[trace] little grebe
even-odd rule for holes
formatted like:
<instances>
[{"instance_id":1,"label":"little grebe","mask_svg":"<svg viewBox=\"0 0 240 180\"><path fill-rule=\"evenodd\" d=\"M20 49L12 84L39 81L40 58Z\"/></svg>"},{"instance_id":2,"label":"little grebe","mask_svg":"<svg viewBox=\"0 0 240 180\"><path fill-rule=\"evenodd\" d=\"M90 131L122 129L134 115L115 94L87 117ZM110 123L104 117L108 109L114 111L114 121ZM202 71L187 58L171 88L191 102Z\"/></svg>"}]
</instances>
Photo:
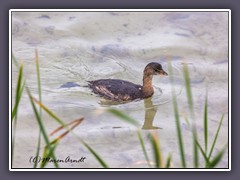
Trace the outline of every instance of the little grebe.
<instances>
[{"instance_id":1,"label":"little grebe","mask_svg":"<svg viewBox=\"0 0 240 180\"><path fill-rule=\"evenodd\" d=\"M152 84L152 81L153 75L168 75L162 68L161 64L154 62L150 62L145 68L143 74L143 86L129 82L124 80L116 79L103 79L92 81L88 81L88 87L91 88L94 93L106 99L114 101L131 101L137 99L142 99L147 98L152 96L154 92Z\"/></svg>"}]
</instances>

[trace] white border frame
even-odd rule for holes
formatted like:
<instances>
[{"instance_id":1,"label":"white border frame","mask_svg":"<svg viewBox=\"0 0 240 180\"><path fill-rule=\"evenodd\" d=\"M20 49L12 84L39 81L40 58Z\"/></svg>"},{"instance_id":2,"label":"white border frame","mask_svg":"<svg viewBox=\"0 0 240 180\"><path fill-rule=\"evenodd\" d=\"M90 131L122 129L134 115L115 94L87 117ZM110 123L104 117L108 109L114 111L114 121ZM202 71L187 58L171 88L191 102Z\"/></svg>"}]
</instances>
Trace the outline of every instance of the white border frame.
<instances>
[{"instance_id":1,"label":"white border frame","mask_svg":"<svg viewBox=\"0 0 240 180\"><path fill-rule=\"evenodd\" d=\"M231 96L231 10L229 9L10 9L9 12L9 171L231 171L231 110ZM68 11L69 12L73 11L74 12L78 11L81 12L95 11L102 12L117 12L115 11L123 12L127 11L138 12L151 12L149 11L155 12L159 11L160 12L179 12L184 11L188 12L192 11L201 12L217 12L224 11L229 13L229 20L228 18L229 25L228 44L229 50L228 48L229 56L228 66L229 66L228 70L228 74L229 78L228 81L229 85L228 108L228 123L229 127L228 138L229 142L228 153L228 157L229 169L203 169L205 168L198 169L190 168L182 169L184 168L174 169L151 169L153 168L145 169L129 169L125 168L113 169L106 169L102 168L96 169L84 169L86 168L80 169L63 168L55 169L57 168L45 169L38 169L40 168L34 169L24 168L20 169L16 168L12 168L11 157L11 151L12 149L11 144L12 140L11 137L12 131L11 124L11 120L12 112L11 114L12 106L11 108L12 102L12 95L11 97L12 85L11 77L12 71L12 36L11 32L12 28L12 12L23 12L21 11L30 12L37 12L41 11L50 12L60 12L60 11L64 12Z\"/></svg>"}]
</instances>

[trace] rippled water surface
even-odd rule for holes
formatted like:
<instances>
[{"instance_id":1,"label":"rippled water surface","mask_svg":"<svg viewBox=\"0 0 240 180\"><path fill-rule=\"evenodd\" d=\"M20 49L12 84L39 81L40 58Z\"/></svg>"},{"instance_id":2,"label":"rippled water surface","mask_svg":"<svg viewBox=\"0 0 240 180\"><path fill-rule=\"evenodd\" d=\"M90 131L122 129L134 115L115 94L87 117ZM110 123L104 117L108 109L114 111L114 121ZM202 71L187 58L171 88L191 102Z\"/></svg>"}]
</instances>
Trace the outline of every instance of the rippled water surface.
<instances>
[{"instance_id":1,"label":"rippled water surface","mask_svg":"<svg viewBox=\"0 0 240 180\"><path fill-rule=\"evenodd\" d=\"M188 166L192 167L192 134L184 118L188 111L188 107L182 69L184 63L188 64L191 81L195 115L200 142L203 142L203 117L204 101L207 87L208 94L209 128L209 146L212 141L222 114L225 114L214 154L218 152L228 141L228 12L222 12L12 12L12 51L18 61L23 63L26 82L34 96L38 98L37 89L37 78L35 60L35 49L38 48L42 88L42 95L43 103L63 120L67 123L84 116L84 122L73 131L86 141L107 163L112 168L123 168L148 167L139 143L136 132L137 128L104 111L105 108L112 107L123 111L140 123L139 127L146 143L147 150L151 155L151 146L147 136L148 132L157 131L160 141L164 157L166 158L169 152L172 153L173 167L181 167L172 101L171 86L169 76L154 76L153 82L155 92L152 99L131 102L123 104L112 104L98 97L85 87L86 81L104 78L117 78L127 80L135 83L142 84L143 68L150 62L159 62L168 73L167 56L171 60L174 72L174 86L178 102L181 125L183 132L187 162ZM26 93L25 91L19 109L16 136L16 143L13 167L33 167L33 164L29 163L29 158L35 155L38 135L38 126ZM101 167L97 161L73 135L69 134L61 140L56 150L57 158L64 159L68 156L77 159L86 156L85 163L60 164L60 167L90 168ZM59 126L51 117L44 113L43 118L48 134ZM12 68L12 90L14 99L18 71L13 63ZM228 168L228 151L218 167ZM81 87L65 88L59 87L68 82L75 82ZM53 167L52 163L46 167Z\"/></svg>"}]
</instances>

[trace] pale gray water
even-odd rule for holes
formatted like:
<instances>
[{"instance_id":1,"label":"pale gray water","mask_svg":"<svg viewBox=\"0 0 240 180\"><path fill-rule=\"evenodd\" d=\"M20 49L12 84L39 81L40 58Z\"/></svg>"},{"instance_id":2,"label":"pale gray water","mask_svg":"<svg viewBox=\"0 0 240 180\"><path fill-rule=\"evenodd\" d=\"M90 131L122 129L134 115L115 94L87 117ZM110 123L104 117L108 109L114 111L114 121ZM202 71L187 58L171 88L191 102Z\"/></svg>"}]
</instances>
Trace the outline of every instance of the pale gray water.
<instances>
[{"instance_id":1,"label":"pale gray water","mask_svg":"<svg viewBox=\"0 0 240 180\"><path fill-rule=\"evenodd\" d=\"M157 131L159 136L163 154L166 160L168 153L172 153L173 167L180 167L180 163L175 123L172 104L171 87L169 77L154 77L155 94L152 99L152 103L157 110L153 122L150 121L154 112L152 106L147 103L150 108L146 122L144 100L117 105L107 105L101 104L101 98L91 94L91 91L83 87L77 87L66 89L58 87L67 82L75 82L81 85L86 85L86 81L104 78L119 78L142 84L142 72L147 63L154 61L161 63L168 73L166 58L168 53L173 64L175 81L174 86L177 96L188 166L192 167L192 137L191 132L184 118L184 114L188 114L188 108L182 72L182 63L188 63L191 79L195 114L200 141L203 145L203 109L207 83L209 109L209 146L212 141L222 114L225 113L225 115L214 154L228 142L228 12L13 12L12 21L12 51L18 60L24 64L24 75L31 91L37 99L37 80L35 64L35 48L38 48L41 77L43 103L67 123L82 117L86 119L73 131L81 137L113 168L121 168L148 167L139 143L136 132L137 128L103 111L107 107L113 107L123 111L138 121L146 130L141 130L145 140L147 150L151 155L151 148L146 134L152 131ZM18 116L15 153L13 167L33 167L33 164L29 163L29 158L35 155L38 133L38 127L26 92L24 92ZM59 159L65 159L68 155L77 160L83 156L87 158L84 163L74 164L60 164L60 167L67 167L88 168L101 167L85 147L72 135L68 134L60 143L55 153ZM53 119L44 113L44 121L48 134L59 126ZM17 68L12 64L12 89L14 101L17 76ZM223 168L229 167L227 151L218 167ZM157 130L149 130L152 126L161 127ZM53 167L50 163L47 167Z\"/></svg>"}]
</instances>

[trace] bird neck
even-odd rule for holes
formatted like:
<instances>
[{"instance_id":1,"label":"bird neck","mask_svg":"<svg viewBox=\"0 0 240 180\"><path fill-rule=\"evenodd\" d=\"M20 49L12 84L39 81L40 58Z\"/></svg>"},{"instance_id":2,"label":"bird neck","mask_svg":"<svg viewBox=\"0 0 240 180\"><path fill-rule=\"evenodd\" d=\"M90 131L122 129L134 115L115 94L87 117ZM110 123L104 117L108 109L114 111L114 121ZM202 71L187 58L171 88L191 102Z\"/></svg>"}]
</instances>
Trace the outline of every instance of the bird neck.
<instances>
[{"instance_id":1,"label":"bird neck","mask_svg":"<svg viewBox=\"0 0 240 180\"><path fill-rule=\"evenodd\" d=\"M150 97L152 96L154 92L152 84L152 81L153 75L144 75L143 80L143 94L145 98Z\"/></svg>"}]
</instances>

